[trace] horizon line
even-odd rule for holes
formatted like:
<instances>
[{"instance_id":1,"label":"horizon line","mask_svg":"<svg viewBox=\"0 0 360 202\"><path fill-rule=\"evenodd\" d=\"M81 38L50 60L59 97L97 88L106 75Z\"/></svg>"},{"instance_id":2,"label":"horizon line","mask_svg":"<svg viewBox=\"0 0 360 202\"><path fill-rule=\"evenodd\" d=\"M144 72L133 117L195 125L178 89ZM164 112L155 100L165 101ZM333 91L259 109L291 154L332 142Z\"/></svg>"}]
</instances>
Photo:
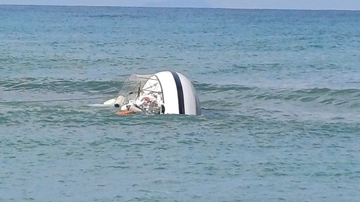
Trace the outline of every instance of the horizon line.
<instances>
[{"instance_id":1,"label":"horizon line","mask_svg":"<svg viewBox=\"0 0 360 202\"><path fill-rule=\"evenodd\" d=\"M73 7L116 7L137 8L178 8L199 9L223 9L244 10L284 10L305 11L360 11L360 9L347 9L325 8L321 9L319 8L267 8L245 7L214 7L206 6L202 7L196 6L150 6L144 5L140 6L112 5L94 5L74 4L75 5L69 4L9 4L5 3L5 4L0 3L0 6L52 6Z\"/></svg>"}]
</instances>

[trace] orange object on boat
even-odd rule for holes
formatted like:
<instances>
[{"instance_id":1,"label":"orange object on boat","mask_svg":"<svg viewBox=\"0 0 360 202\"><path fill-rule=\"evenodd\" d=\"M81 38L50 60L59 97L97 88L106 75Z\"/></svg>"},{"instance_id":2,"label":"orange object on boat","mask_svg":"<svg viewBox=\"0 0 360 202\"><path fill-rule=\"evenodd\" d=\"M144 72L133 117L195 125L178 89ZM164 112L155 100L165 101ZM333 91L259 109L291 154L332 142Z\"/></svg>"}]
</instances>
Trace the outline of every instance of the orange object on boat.
<instances>
[{"instance_id":1,"label":"orange object on boat","mask_svg":"<svg viewBox=\"0 0 360 202\"><path fill-rule=\"evenodd\" d=\"M135 114L135 112L133 111L127 110L123 110L125 111L119 111L115 113L118 115L124 115Z\"/></svg>"}]
</instances>

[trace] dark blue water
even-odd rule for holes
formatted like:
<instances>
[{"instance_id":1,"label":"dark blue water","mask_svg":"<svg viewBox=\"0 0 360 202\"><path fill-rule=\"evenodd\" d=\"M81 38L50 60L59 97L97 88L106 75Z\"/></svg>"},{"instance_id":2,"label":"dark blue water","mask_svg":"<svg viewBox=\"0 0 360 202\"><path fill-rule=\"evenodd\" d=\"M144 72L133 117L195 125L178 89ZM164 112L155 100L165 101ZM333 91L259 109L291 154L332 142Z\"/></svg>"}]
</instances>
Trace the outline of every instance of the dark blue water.
<instances>
[{"instance_id":1,"label":"dark blue water","mask_svg":"<svg viewBox=\"0 0 360 202\"><path fill-rule=\"evenodd\" d=\"M360 29L358 25L359 11L310 11L150 8L33 6L0 6L0 201L300 201L357 201L360 196L360 150L358 146L360 139ZM144 115L118 116L115 109L90 106L116 96L127 76L131 74L148 74L164 70L178 71L193 81L202 105L202 116L181 116L175 115L153 116Z\"/></svg>"}]
</instances>

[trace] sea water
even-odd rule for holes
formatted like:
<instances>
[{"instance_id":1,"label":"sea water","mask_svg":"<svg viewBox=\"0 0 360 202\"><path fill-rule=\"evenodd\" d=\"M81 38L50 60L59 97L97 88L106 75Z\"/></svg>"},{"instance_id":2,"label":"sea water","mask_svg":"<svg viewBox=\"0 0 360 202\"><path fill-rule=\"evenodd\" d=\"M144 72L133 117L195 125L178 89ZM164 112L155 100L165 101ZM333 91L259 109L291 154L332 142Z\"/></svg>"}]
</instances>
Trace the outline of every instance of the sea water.
<instances>
[{"instance_id":1,"label":"sea water","mask_svg":"<svg viewBox=\"0 0 360 202\"><path fill-rule=\"evenodd\" d=\"M0 6L0 201L236 201L354 201L358 201L360 197L360 41L359 11L248 10L214 9L36 6ZM168 115L143 115L117 116L116 109L91 106L116 96L127 76L134 74L149 74L165 70L176 71L183 74L192 81L199 95L202 108L202 116Z\"/></svg>"}]
</instances>

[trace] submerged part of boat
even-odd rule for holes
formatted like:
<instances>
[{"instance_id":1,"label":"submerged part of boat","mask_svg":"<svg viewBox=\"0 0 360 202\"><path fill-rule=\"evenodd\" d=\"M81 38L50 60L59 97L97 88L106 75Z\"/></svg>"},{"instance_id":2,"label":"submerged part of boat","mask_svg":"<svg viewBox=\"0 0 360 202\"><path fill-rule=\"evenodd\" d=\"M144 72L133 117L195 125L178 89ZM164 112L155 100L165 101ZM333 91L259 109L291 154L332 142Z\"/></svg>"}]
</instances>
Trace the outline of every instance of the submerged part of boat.
<instances>
[{"instance_id":1,"label":"submerged part of boat","mask_svg":"<svg viewBox=\"0 0 360 202\"><path fill-rule=\"evenodd\" d=\"M119 93L118 97L106 101L102 104L117 107L122 111L142 112L152 114L176 114L199 115L201 114L201 110L198 96L195 89L190 80L180 73L168 71L165 71L150 75L132 75L125 81L123 86Z\"/></svg>"}]
</instances>

